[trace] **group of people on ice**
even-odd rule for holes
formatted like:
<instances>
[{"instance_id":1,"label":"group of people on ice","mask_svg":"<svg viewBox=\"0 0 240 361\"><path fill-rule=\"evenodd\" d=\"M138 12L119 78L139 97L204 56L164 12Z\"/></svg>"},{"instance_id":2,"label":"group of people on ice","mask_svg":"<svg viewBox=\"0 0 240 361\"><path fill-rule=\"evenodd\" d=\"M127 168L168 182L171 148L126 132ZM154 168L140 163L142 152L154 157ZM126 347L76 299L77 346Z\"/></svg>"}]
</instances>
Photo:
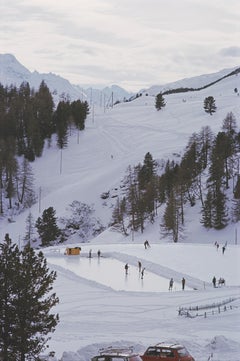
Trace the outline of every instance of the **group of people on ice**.
<instances>
[{"instance_id":1,"label":"group of people on ice","mask_svg":"<svg viewBox=\"0 0 240 361\"><path fill-rule=\"evenodd\" d=\"M215 288L217 287L217 283L219 285L218 286L226 285L224 284L226 283L224 278L220 277L218 281L218 283L217 280L215 276L214 276L212 280L213 287Z\"/></svg>"},{"instance_id":2,"label":"group of people on ice","mask_svg":"<svg viewBox=\"0 0 240 361\"><path fill-rule=\"evenodd\" d=\"M227 240L224 245L222 247L222 254L224 254L227 246ZM218 242L216 241L214 244L217 250L218 250L220 246Z\"/></svg>"},{"instance_id":3,"label":"group of people on ice","mask_svg":"<svg viewBox=\"0 0 240 361\"><path fill-rule=\"evenodd\" d=\"M168 287L169 291L171 291L173 290L173 287L174 281L172 277L169 282L169 289ZM186 281L184 277L183 277L181 281L182 286L182 290L186 289L185 288L185 285Z\"/></svg>"},{"instance_id":4,"label":"group of people on ice","mask_svg":"<svg viewBox=\"0 0 240 361\"><path fill-rule=\"evenodd\" d=\"M142 264L141 261L138 261L138 266L139 274L141 275L141 279L143 279L145 270L145 268L142 268ZM127 262L125 265L125 274L128 275L128 272L129 266Z\"/></svg>"}]
</instances>

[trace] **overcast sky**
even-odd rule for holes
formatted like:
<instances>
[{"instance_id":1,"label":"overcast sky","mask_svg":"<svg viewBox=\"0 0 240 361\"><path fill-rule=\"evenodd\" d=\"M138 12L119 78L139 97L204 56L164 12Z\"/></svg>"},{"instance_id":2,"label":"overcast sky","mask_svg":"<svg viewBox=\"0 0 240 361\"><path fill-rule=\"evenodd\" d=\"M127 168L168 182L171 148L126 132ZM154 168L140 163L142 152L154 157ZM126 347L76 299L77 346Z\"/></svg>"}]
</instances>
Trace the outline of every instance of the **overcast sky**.
<instances>
[{"instance_id":1,"label":"overcast sky","mask_svg":"<svg viewBox=\"0 0 240 361\"><path fill-rule=\"evenodd\" d=\"M129 90L135 91L156 84L162 84L184 78L218 71L240 65L240 0L234 0L0 0L0 53L12 53L25 66L31 71L46 72L52 72L66 78L73 84L106 85L117 84Z\"/></svg>"}]
</instances>

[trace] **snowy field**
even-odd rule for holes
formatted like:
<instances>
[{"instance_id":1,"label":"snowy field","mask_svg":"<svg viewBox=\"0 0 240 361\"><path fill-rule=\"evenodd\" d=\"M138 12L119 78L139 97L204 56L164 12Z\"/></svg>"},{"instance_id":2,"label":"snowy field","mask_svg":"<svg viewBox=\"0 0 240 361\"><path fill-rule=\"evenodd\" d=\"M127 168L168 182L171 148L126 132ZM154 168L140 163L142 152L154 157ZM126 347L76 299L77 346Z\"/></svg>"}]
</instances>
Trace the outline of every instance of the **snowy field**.
<instances>
[{"instance_id":1,"label":"snowy field","mask_svg":"<svg viewBox=\"0 0 240 361\"><path fill-rule=\"evenodd\" d=\"M184 344L197 361L207 361L212 353L213 361L240 361L240 253L240 224L231 224L221 232L204 230L198 221L200 209L196 206L186 210L186 224L178 244L173 244L171 239L160 233L161 211L155 224L147 227L144 234L135 234L125 237L108 229L96 238L84 244L77 236L67 241L74 246L82 246L81 255L74 258L64 255L65 245L44 249L50 268L56 270L58 275L54 288L61 301L55 309L60 314L60 322L49 344L49 351L54 350L58 358L67 361L88 361L104 346L114 345L125 346L130 344L141 353L151 344L163 341L179 342ZM215 134L219 131L228 112L233 112L239 125L240 113L240 97L234 94L234 88L240 88L239 76L234 76L200 92L170 95L165 97L167 106L158 113L154 107L155 97L143 96L130 103L123 103L105 111L96 104L93 111L88 117L85 131L78 134L74 131L69 138L68 148L61 153L54 141L51 148L45 150L42 158L32 164L35 177L36 192L39 196L37 204L32 207L31 212L35 220L49 206L55 207L57 218L66 215L66 209L73 200L95 205L96 215L107 226L117 194L128 165L136 165L143 160L146 153L150 152L155 160L173 158L173 154L181 154L193 132L199 132L203 126L209 125ZM18 216L12 215L13 224L1 219L0 234L2 240L7 232L21 247L24 236L28 211ZM210 116L203 111L203 100L210 95L214 96L218 112ZM190 306L199 308L199 312L190 312L191 317L179 316L179 307L189 308ZM226 286L213 288L212 283L213 276L226 279ZM138 259L146 269L143 279L139 278L137 266ZM110 190L110 198L105 204L99 195ZM174 280L173 292L168 292L168 283L171 276ZM144 250L143 241L149 239L151 248ZM181 290L181 278L186 278L186 290ZM103 254L99 261L95 254L99 248ZM228 243L225 255L221 251L221 245ZM125 275L124 266L129 263L129 275ZM90 248L94 254L91 260L87 259ZM214 246L216 240L220 245L218 252Z\"/></svg>"},{"instance_id":2,"label":"snowy field","mask_svg":"<svg viewBox=\"0 0 240 361\"><path fill-rule=\"evenodd\" d=\"M213 353L213 360L240 360L240 343L239 338L240 326L240 294L239 281L240 277L239 266L240 251L239 246L229 245L224 255L212 245L200 244L151 244L151 248L145 250L142 243L131 243L102 245L92 243L83 247L80 256L64 256L64 248L54 247L45 251L50 268L57 270L59 276L55 286L56 291L61 301L57 308L61 321L50 343L50 350L57 350L58 357L64 354L63 360L88 360L103 346L116 345L125 346L131 344L141 353L148 345L167 340L183 343L198 361L206 360ZM203 307L203 309L191 313L192 318L178 315L179 307ZM226 281L226 286L214 288L211 282L214 274L218 280L222 276ZM143 280L139 280L137 264L138 259L146 269ZM172 291L168 291L168 283L171 276L177 284ZM180 284L183 275L186 280L186 289L182 292ZM124 264L129 263L129 275L125 275ZM102 257L98 260L97 249L101 249ZM92 249L92 259L88 258L89 249ZM113 234L109 232L104 236L112 238ZM216 305L227 302L219 309Z\"/></svg>"}]
</instances>

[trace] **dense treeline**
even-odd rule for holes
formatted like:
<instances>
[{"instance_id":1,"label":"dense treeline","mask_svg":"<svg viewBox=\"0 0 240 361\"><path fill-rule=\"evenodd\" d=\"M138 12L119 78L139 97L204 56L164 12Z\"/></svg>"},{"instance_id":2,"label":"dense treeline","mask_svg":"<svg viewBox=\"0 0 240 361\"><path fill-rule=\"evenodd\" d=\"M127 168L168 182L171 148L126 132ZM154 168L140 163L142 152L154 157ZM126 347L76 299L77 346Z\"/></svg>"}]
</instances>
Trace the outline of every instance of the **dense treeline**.
<instances>
[{"instance_id":1,"label":"dense treeline","mask_svg":"<svg viewBox=\"0 0 240 361\"><path fill-rule=\"evenodd\" d=\"M113 212L112 226L127 234L128 229L135 231L139 230L143 231L145 226L149 221L153 223L159 209L163 210L161 222L161 231L166 234L170 234L175 242L179 240L179 235L185 224L185 209L187 205L194 206L199 201L201 205L201 215L200 222L207 228L222 229L231 221L236 222L240 220L240 182L239 171L240 133L237 129L236 120L233 113L228 113L222 124L222 130L215 137L208 126L201 129L199 133L194 133L190 138L184 153L179 162L174 160L162 161L164 165L160 167L149 152L145 156L143 164L128 168L124 183L124 196L118 199ZM227 208L229 194L232 194L232 209ZM231 182L232 189L230 189L230 178Z\"/></svg>"},{"instance_id":2,"label":"dense treeline","mask_svg":"<svg viewBox=\"0 0 240 361\"><path fill-rule=\"evenodd\" d=\"M69 130L72 126L82 131L85 127L85 120L88 113L88 104L79 100L71 102L67 99L61 100L55 110L53 97L44 81L43 80L37 91L31 88L27 82L23 82L19 88L13 86L5 87L0 84L0 214L4 214L4 197L9 199L9 204L8 208L12 209L13 205L13 201L18 205L31 205L34 200L30 162L41 156L46 141L50 144L53 133L57 135L57 144L62 150L67 144L67 139Z\"/></svg>"}]
</instances>

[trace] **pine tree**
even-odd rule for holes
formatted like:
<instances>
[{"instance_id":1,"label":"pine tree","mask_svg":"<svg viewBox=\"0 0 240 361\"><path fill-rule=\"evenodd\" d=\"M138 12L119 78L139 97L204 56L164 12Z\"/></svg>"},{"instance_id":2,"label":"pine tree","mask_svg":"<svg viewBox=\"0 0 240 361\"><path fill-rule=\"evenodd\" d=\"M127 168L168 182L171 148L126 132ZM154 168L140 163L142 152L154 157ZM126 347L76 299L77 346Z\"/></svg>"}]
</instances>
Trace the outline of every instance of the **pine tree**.
<instances>
[{"instance_id":1,"label":"pine tree","mask_svg":"<svg viewBox=\"0 0 240 361\"><path fill-rule=\"evenodd\" d=\"M179 221L180 215L179 211L179 207L176 194L175 191L172 191L168 200L167 203L164 214L162 227L166 232L167 234L171 234L174 242L177 242L179 237L180 222Z\"/></svg>"},{"instance_id":2,"label":"pine tree","mask_svg":"<svg viewBox=\"0 0 240 361\"><path fill-rule=\"evenodd\" d=\"M47 262L42 252L36 253L28 244L21 253L20 263L18 276L14 285L16 289L16 298L13 303L16 314L16 327L13 351L19 360L25 361L27 356L35 357L46 348L46 344L50 337L47 337L48 333L53 332L59 320L58 315L50 314L52 307L56 305L59 301L55 293L49 294L52 290L52 286L56 278L56 272L52 271L50 272L47 266Z\"/></svg>"},{"instance_id":3,"label":"pine tree","mask_svg":"<svg viewBox=\"0 0 240 361\"><path fill-rule=\"evenodd\" d=\"M211 115L215 112L217 108L215 104L215 100L213 96L208 96L210 97L206 97L204 101L204 108L205 112L210 114Z\"/></svg>"},{"instance_id":4,"label":"pine tree","mask_svg":"<svg viewBox=\"0 0 240 361\"><path fill-rule=\"evenodd\" d=\"M79 100L75 101L74 100L71 104L71 111L75 125L76 125L77 129L82 130L84 130L85 126L85 120L89 110L88 106L86 102L83 103Z\"/></svg>"},{"instance_id":5,"label":"pine tree","mask_svg":"<svg viewBox=\"0 0 240 361\"><path fill-rule=\"evenodd\" d=\"M203 202L203 206L201 211L202 215L201 222L205 228L212 228L213 226L213 195L211 190L209 189L207 193L207 195L205 201Z\"/></svg>"},{"instance_id":6,"label":"pine tree","mask_svg":"<svg viewBox=\"0 0 240 361\"><path fill-rule=\"evenodd\" d=\"M70 102L60 101L54 114L54 118L57 135L57 144L60 149L64 149L67 145L68 139L68 130L69 120L71 117L71 113Z\"/></svg>"},{"instance_id":7,"label":"pine tree","mask_svg":"<svg viewBox=\"0 0 240 361\"><path fill-rule=\"evenodd\" d=\"M61 232L57 225L57 220L56 215L55 217L56 212L53 207L49 207L49 208L44 210L42 214L42 217L38 217L37 221L36 222L36 227L42 242L42 246L48 246L55 240L59 237Z\"/></svg>"},{"instance_id":8,"label":"pine tree","mask_svg":"<svg viewBox=\"0 0 240 361\"><path fill-rule=\"evenodd\" d=\"M152 156L150 152L147 152L144 158L144 162L142 167L141 165L138 174L138 179L140 188L142 189L146 188L146 186L151 180L154 174L154 162Z\"/></svg>"},{"instance_id":9,"label":"pine tree","mask_svg":"<svg viewBox=\"0 0 240 361\"><path fill-rule=\"evenodd\" d=\"M4 241L0 245L0 313L0 356L2 361L15 361L16 359L13 353L13 345L15 341L16 317L15 312L15 308L12 302L16 294L16 290L13 283L14 279L17 275L19 262L19 251L16 245L13 245L11 240L6 233Z\"/></svg>"},{"instance_id":10,"label":"pine tree","mask_svg":"<svg viewBox=\"0 0 240 361\"><path fill-rule=\"evenodd\" d=\"M49 339L48 334L54 331L59 319L58 315L50 314L52 307L56 305L59 301L55 293L49 294L52 290L52 285L56 278L56 272L49 272L46 261L42 252L36 253L29 245L25 247L23 251L19 251L18 246L14 245L7 234L4 241L0 246L0 279L1 283L0 302L0 338L1 360L6 361L37 359L37 356L46 348L46 344Z\"/></svg>"},{"instance_id":11,"label":"pine tree","mask_svg":"<svg viewBox=\"0 0 240 361\"><path fill-rule=\"evenodd\" d=\"M53 115L54 101L49 89L44 81L42 81L39 87L38 91L35 95L35 101L34 99L35 104L37 117L40 131L40 135L42 139L49 138L50 138L54 130Z\"/></svg>"},{"instance_id":12,"label":"pine tree","mask_svg":"<svg viewBox=\"0 0 240 361\"><path fill-rule=\"evenodd\" d=\"M157 110L160 110L166 105L165 100L162 94L160 93L156 96L155 101L155 106Z\"/></svg>"},{"instance_id":13,"label":"pine tree","mask_svg":"<svg viewBox=\"0 0 240 361\"><path fill-rule=\"evenodd\" d=\"M220 189L216 192L213 204L214 208L213 213L213 227L218 230L222 229L226 227L228 223L228 210L226 206L226 196Z\"/></svg>"}]
</instances>

